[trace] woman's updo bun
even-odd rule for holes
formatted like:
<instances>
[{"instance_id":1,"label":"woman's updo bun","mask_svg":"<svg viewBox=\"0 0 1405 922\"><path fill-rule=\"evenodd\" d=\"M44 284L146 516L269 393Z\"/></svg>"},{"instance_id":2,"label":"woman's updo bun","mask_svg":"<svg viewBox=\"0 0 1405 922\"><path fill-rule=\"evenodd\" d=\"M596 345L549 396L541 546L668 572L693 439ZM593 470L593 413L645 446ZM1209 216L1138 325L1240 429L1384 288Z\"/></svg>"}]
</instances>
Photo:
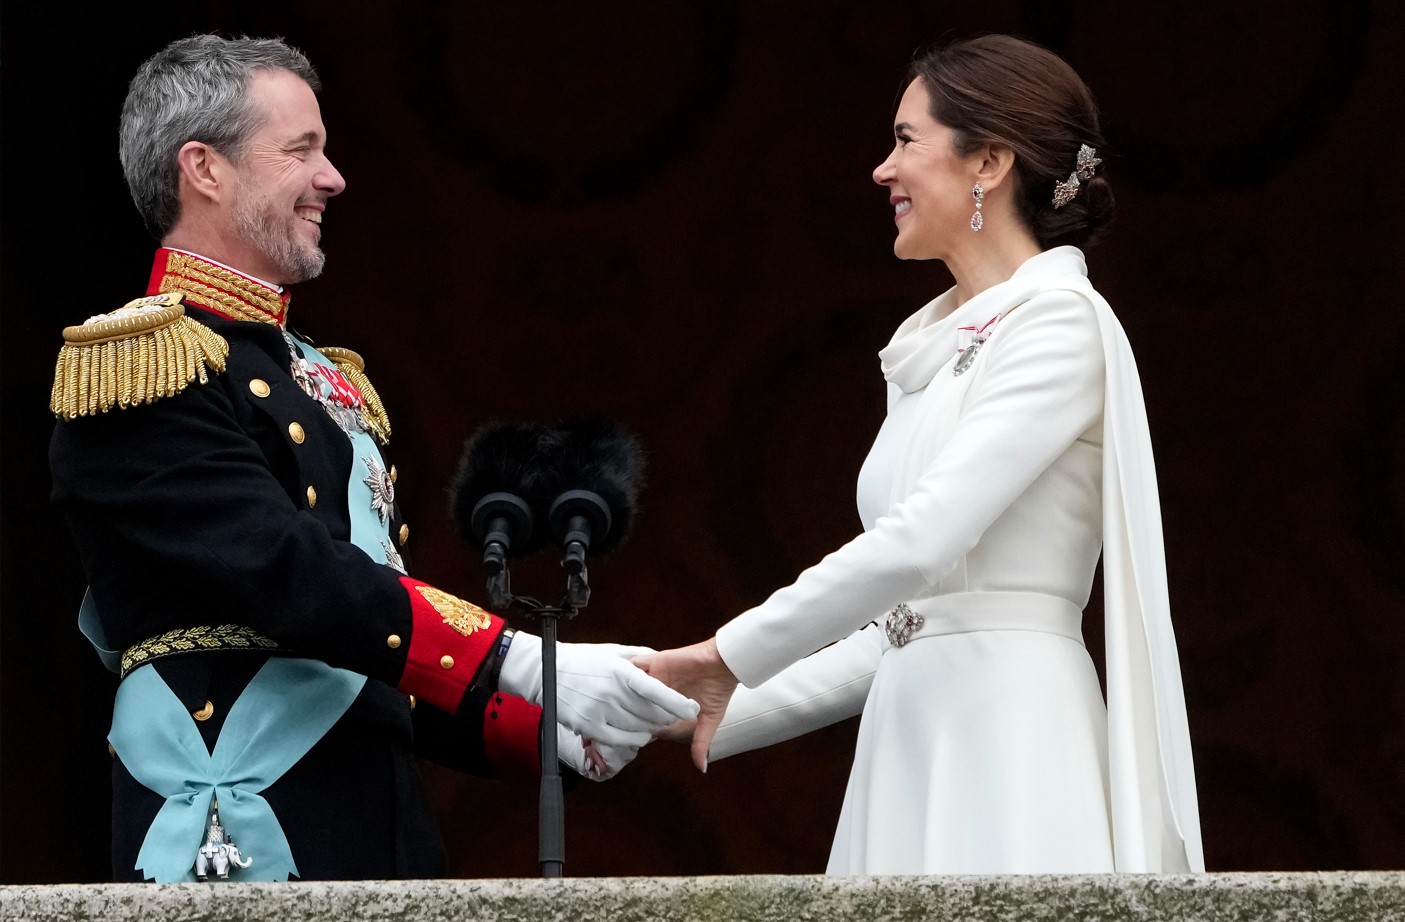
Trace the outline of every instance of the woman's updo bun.
<instances>
[{"instance_id":1,"label":"woman's updo bun","mask_svg":"<svg viewBox=\"0 0 1405 922\"><path fill-rule=\"evenodd\" d=\"M1005 144L1015 152L1016 205L1042 250L1062 245L1086 247L1113 218L1116 200L1105 173L1107 157L1095 102L1086 85L1065 61L1041 46L1007 35L989 35L948 44L919 56L909 68L909 81L920 79L931 98L931 116L952 130L957 151L964 155L987 143ZM1091 178L1082 179L1075 197L1059 208L1054 207L1055 186L1075 171L1080 146L1092 146L1103 161Z\"/></svg>"},{"instance_id":2,"label":"woman's updo bun","mask_svg":"<svg viewBox=\"0 0 1405 922\"><path fill-rule=\"evenodd\" d=\"M1022 187L1019 199L1021 214L1029 224L1041 247L1045 249L1066 244L1083 247L1096 242L1112 219L1115 211L1115 198L1110 182L1100 174L1083 181L1075 198L1060 208L1054 209L1051 198L1041 207L1037 201L1027 200Z\"/></svg>"}]
</instances>

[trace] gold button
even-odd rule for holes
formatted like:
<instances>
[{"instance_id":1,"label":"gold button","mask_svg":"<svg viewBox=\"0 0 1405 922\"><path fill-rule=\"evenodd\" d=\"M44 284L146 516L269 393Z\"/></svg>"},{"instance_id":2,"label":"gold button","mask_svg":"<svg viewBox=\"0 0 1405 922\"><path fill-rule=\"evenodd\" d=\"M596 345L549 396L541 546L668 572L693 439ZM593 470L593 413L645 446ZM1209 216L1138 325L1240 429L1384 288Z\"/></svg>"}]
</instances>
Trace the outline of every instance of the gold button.
<instances>
[{"instance_id":1,"label":"gold button","mask_svg":"<svg viewBox=\"0 0 1405 922\"><path fill-rule=\"evenodd\" d=\"M452 669L455 663L453 657L449 655L445 655L440 659L440 664L443 669L448 670Z\"/></svg>"},{"instance_id":2,"label":"gold button","mask_svg":"<svg viewBox=\"0 0 1405 922\"><path fill-rule=\"evenodd\" d=\"M400 636L396 634L390 634L387 639L387 646L391 649L398 649L401 645L402 641Z\"/></svg>"},{"instance_id":3,"label":"gold button","mask_svg":"<svg viewBox=\"0 0 1405 922\"><path fill-rule=\"evenodd\" d=\"M111 757L116 758L116 751L113 745L110 742L107 747L109 753Z\"/></svg>"},{"instance_id":4,"label":"gold button","mask_svg":"<svg viewBox=\"0 0 1405 922\"><path fill-rule=\"evenodd\" d=\"M395 465L393 463L389 471L391 482L394 483L398 480L398 473Z\"/></svg>"},{"instance_id":5,"label":"gold button","mask_svg":"<svg viewBox=\"0 0 1405 922\"><path fill-rule=\"evenodd\" d=\"M399 542L401 546L404 546L408 540L409 534L409 529L407 524L403 524L399 530Z\"/></svg>"},{"instance_id":6,"label":"gold button","mask_svg":"<svg viewBox=\"0 0 1405 922\"><path fill-rule=\"evenodd\" d=\"M261 398L265 398L269 396L271 389L265 380L255 378L249 381L249 388L254 395Z\"/></svg>"},{"instance_id":7,"label":"gold button","mask_svg":"<svg viewBox=\"0 0 1405 922\"><path fill-rule=\"evenodd\" d=\"M317 501L317 493L314 486L309 485L306 492L308 504L309 508L315 508Z\"/></svg>"},{"instance_id":8,"label":"gold button","mask_svg":"<svg viewBox=\"0 0 1405 922\"><path fill-rule=\"evenodd\" d=\"M194 719L198 721L206 721L214 714L214 708L212 702L206 700L203 708L197 711L191 712Z\"/></svg>"},{"instance_id":9,"label":"gold button","mask_svg":"<svg viewBox=\"0 0 1405 922\"><path fill-rule=\"evenodd\" d=\"M414 695L409 695L408 698L409 709L412 711L416 708L416 699Z\"/></svg>"},{"instance_id":10,"label":"gold button","mask_svg":"<svg viewBox=\"0 0 1405 922\"><path fill-rule=\"evenodd\" d=\"M305 438L305 432L300 423L295 421L289 424L288 429L289 435L295 443L300 444L304 442Z\"/></svg>"}]
</instances>

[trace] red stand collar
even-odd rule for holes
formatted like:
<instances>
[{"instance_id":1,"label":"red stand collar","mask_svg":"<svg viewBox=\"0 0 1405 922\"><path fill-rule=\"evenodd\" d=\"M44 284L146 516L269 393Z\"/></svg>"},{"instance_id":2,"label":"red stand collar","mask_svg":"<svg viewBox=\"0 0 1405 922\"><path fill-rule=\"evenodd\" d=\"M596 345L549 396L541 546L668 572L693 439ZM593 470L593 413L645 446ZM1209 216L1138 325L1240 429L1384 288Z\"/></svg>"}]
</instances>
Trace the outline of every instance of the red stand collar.
<instances>
[{"instance_id":1,"label":"red stand collar","mask_svg":"<svg viewBox=\"0 0 1405 922\"><path fill-rule=\"evenodd\" d=\"M281 293L265 284L191 254L163 247L157 250L148 286L148 294L179 293L185 302L234 320L270 323L282 328L286 325L290 293L286 291Z\"/></svg>"}]
</instances>

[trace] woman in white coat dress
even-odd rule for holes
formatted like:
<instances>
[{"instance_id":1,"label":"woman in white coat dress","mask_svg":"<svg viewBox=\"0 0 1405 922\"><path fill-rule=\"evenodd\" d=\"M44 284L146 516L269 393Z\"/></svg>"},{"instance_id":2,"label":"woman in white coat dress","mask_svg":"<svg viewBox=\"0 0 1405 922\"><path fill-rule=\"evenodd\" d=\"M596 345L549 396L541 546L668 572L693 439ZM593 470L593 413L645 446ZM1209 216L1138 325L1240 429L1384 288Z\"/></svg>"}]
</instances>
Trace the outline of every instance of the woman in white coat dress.
<instances>
[{"instance_id":1,"label":"woman in white coat dress","mask_svg":"<svg viewBox=\"0 0 1405 922\"><path fill-rule=\"evenodd\" d=\"M1100 168L1103 143L1091 94L1066 62L1038 46L1006 36L987 36L942 47L914 61L895 119L895 147L873 177L890 194L900 259L942 259L957 283L902 323L881 356L889 410L858 479L858 507L865 531L703 643L653 656L646 668L703 705L691 737L696 764L775 742L862 712L857 749L828 866L830 874L1201 871L1203 864L1189 736L1169 608L1153 460L1138 375L1127 341L1108 304L1089 284L1081 249L1111 216L1113 194ZM1106 707L1079 626L1101 550L1104 562L1108 691Z\"/></svg>"}]
</instances>

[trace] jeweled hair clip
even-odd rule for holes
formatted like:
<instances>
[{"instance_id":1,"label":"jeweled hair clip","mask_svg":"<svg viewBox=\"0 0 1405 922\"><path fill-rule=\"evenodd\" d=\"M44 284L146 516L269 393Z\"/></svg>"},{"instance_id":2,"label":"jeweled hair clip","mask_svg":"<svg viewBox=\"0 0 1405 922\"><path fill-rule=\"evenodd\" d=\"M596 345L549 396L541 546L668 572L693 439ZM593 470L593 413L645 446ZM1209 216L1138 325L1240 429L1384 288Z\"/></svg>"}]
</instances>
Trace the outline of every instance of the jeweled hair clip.
<instances>
[{"instance_id":1,"label":"jeweled hair clip","mask_svg":"<svg viewBox=\"0 0 1405 922\"><path fill-rule=\"evenodd\" d=\"M1081 187L1081 181L1087 181L1093 177L1096 169L1102 162L1096 155L1096 149L1084 143L1078 151L1075 170L1069 176L1068 181L1057 181L1052 202L1055 208L1060 208L1072 201Z\"/></svg>"}]
</instances>

